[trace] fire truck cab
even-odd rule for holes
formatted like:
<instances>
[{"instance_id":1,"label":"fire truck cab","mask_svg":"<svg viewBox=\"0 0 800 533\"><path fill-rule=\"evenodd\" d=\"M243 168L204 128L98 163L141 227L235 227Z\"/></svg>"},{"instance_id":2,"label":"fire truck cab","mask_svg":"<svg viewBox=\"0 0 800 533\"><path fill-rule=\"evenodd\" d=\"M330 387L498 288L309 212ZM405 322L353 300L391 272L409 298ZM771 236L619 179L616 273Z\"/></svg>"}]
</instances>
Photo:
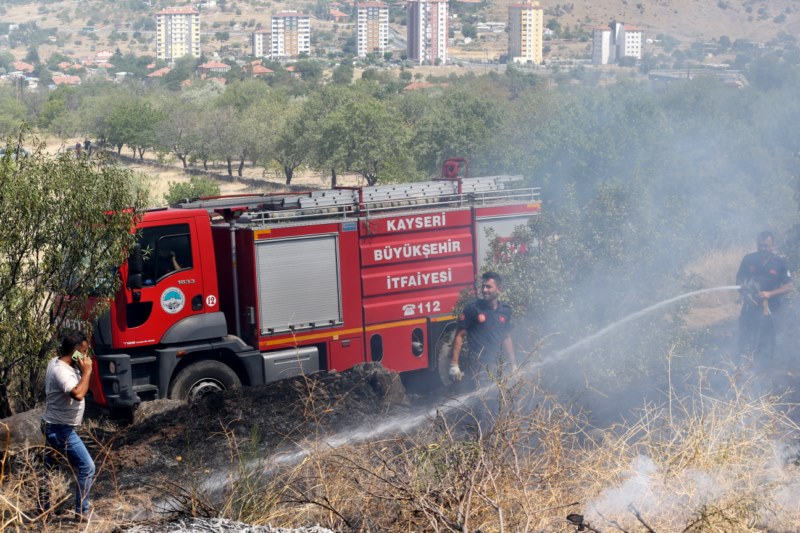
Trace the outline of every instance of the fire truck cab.
<instances>
[{"instance_id":1,"label":"fire truck cab","mask_svg":"<svg viewBox=\"0 0 800 533\"><path fill-rule=\"evenodd\" d=\"M459 177L459 164L448 161L442 180L406 184L200 199L146 212L138 225L138 244L120 270L124 283L107 314L98 321L93 332L97 367L91 386L91 399L102 407L131 412L143 400L162 398L191 398L237 386L261 384L304 373L346 369L366 361L378 362L393 371L439 370L439 355L448 329L454 326L452 311L463 289L472 288L477 271L489 248L487 228L503 238L541 209L537 188L512 188L520 176Z\"/></svg>"}]
</instances>

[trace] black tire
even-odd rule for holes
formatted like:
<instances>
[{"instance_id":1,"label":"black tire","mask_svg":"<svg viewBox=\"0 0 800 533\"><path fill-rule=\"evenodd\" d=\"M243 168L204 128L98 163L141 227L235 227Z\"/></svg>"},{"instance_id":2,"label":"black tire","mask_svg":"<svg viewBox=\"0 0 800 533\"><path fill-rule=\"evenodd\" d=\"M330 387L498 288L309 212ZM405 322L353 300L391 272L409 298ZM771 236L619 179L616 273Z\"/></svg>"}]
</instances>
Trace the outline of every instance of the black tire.
<instances>
[{"instance_id":1,"label":"black tire","mask_svg":"<svg viewBox=\"0 0 800 533\"><path fill-rule=\"evenodd\" d=\"M186 400L193 403L201 400L208 395L221 393L227 390L241 387L241 381L235 372L225 364L215 360L204 360L192 364L181 370L171 385L169 395L170 399Z\"/></svg>"}]
</instances>

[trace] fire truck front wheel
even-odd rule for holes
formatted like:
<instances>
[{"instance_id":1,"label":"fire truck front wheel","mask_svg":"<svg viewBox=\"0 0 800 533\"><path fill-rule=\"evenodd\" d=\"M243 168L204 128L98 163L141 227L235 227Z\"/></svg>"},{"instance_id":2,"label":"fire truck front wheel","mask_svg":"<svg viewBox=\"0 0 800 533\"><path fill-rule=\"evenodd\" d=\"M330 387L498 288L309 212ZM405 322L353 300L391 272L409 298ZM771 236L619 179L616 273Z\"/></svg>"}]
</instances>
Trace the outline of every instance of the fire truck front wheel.
<instances>
[{"instance_id":1,"label":"fire truck front wheel","mask_svg":"<svg viewBox=\"0 0 800 533\"><path fill-rule=\"evenodd\" d=\"M210 360L204 360L192 364L180 371L170 388L169 398L174 399L187 399L190 403L199 401L208 395L217 394L227 390L240 387L241 381L235 372L229 367L221 362Z\"/></svg>"}]
</instances>

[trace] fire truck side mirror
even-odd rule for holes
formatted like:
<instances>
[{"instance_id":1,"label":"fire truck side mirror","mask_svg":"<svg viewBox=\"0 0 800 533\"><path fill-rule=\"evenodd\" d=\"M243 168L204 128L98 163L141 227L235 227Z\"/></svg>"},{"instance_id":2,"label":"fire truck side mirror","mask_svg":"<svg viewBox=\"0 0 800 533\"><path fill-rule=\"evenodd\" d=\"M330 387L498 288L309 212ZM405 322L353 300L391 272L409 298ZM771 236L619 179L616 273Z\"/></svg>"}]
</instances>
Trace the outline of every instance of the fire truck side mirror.
<instances>
[{"instance_id":1,"label":"fire truck side mirror","mask_svg":"<svg viewBox=\"0 0 800 533\"><path fill-rule=\"evenodd\" d=\"M127 287L133 289L141 289L143 285L142 280L143 262L141 246L136 244L128 260L128 270Z\"/></svg>"},{"instance_id":2,"label":"fire truck side mirror","mask_svg":"<svg viewBox=\"0 0 800 533\"><path fill-rule=\"evenodd\" d=\"M142 276L141 274L129 274L128 277L127 287L131 289L140 289L143 287Z\"/></svg>"}]
</instances>

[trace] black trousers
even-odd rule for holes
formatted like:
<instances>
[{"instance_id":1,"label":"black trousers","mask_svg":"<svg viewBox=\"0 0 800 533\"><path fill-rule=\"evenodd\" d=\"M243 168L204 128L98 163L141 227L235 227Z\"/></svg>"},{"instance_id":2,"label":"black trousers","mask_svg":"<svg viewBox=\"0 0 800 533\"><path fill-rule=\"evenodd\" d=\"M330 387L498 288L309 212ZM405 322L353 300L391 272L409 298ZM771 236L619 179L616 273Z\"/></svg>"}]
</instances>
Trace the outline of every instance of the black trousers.
<instances>
[{"instance_id":1,"label":"black trousers","mask_svg":"<svg viewBox=\"0 0 800 533\"><path fill-rule=\"evenodd\" d=\"M739 355L752 355L760 360L773 358L776 343L775 318L773 314L765 315L762 306L744 305L739 318Z\"/></svg>"}]
</instances>

